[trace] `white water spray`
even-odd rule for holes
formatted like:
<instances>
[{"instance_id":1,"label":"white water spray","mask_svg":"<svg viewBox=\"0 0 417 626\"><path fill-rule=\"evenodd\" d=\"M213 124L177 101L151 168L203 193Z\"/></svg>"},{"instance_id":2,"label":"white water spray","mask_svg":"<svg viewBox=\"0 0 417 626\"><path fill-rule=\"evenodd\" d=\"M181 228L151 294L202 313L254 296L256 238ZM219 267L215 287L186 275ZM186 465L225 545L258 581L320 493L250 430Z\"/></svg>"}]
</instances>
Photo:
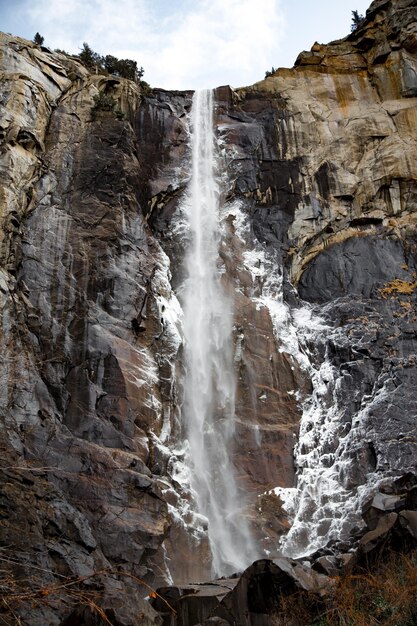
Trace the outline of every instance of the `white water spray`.
<instances>
[{"instance_id":1,"label":"white water spray","mask_svg":"<svg viewBox=\"0 0 417 626\"><path fill-rule=\"evenodd\" d=\"M344 345L345 327L333 328L306 303L298 309L292 308L285 301L282 288L282 270L273 255L268 254L258 242L251 240L250 223L246 215L237 204L230 207L229 215L233 216L236 235L241 239L244 247L243 266L252 276L253 291L252 300L269 310L277 343L277 349L291 356L311 379L313 391L303 400L299 439L294 451L297 471L297 486L290 488L278 487L266 493L274 493L280 497L293 524L282 540L278 549L286 556L299 558L310 555L333 541L349 539L353 527L362 525L361 509L363 502L376 492L383 479L380 472L369 472L363 484L348 484L355 475L354 467L361 449L370 436L367 432L367 413L386 399L387 387L376 385L371 395L363 396L361 409L348 420L345 407L346 397L340 390L345 373L332 365L330 358L317 356L324 353L329 339L333 345ZM297 392L298 399L303 397Z\"/></svg>"},{"instance_id":2,"label":"white water spray","mask_svg":"<svg viewBox=\"0 0 417 626\"><path fill-rule=\"evenodd\" d=\"M243 495L239 493L230 459L233 443L235 392L232 333L233 323L231 298L227 295L221 277L219 251L221 235L219 170L221 166L213 128L213 98L211 90L194 93L191 120L192 174L185 207L190 227L191 241L186 261L188 274L184 292L184 324L186 373L184 414L192 467L192 486L196 494L199 512L207 517L209 538L213 557L213 575L226 575L248 566L255 558L253 545L247 524L242 513Z\"/></svg>"}]
</instances>

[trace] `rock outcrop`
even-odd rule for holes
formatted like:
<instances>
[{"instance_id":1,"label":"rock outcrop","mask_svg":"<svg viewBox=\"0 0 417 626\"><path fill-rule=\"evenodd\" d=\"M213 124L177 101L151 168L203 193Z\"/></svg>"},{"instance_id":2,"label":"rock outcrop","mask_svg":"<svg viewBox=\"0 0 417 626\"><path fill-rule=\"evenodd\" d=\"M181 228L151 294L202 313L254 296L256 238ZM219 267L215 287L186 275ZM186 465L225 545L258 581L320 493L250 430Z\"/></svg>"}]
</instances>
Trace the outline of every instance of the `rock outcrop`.
<instances>
[{"instance_id":1,"label":"rock outcrop","mask_svg":"<svg viewBox=\"0 0 417 626\"><path fill-rule=\"evenodd\" d=\"M36 626L87 623L95 604L108 612L114 625L159 624L162 620L143 598L153 585L208 579L211 565L206 525L193 504L180 418L183 380L181 306L176 294L184 278L183 253L188 240L181 212L181 198L189 178L188 125L192 93L156 90L145 96L138 85L114 76L91 75L76 59L8 35L1 35L0 216L1 399L0 404L2 563L10 573L3 615L20 615L21 623ZM223 151L225 240L221 252L225 284L235 302L236 426L232 454L245 515L252 523L262 557L279 558L278 538L291 528L285 548L293 555L313 552L339 540L346 545L320 555L325 574L360 536L378 531L378 500L394 481L416 473L416 330L417 67L416 10L413 0L375 0L360 27L346 38L301 54L293 69L281 69L257 84L234 91L227 87L216 89L216 124ZM415 508L396 505L387 514L415 537ZM99 92L117 100L117 111L92 110ZM61 581L70 581L78 593L68 593ZM362 520L362 506L372 502Z\"/></svg>"},{"instance_id":2,"label":"rock outcrop","mask_svg":"<svg viewBox=\"0 0 417 626\"><path fill-rule=\"evenodd\" d=\"M401 566L400 577L406 578L407 560L411 556L408 566L413 582L415 573L415 551L417 547L416 477L408 475L396 480L382 492L378 492L363 507L362 515L366 525L365 533L353 539L350 544L338 542L302 561L282 557L274 560L263 559L255 562L244 571L241 576L213 581L209 584L167 587L159 589L152 603L164 620L164 626L208 626L212 625L266 626L273 624L289 624L293 626L300 626L310 619L311 623L319 622L322 615L334 614L338 593L352 581L364 580L367 586L368 576L375 587L372 592L381 601L382 596L377 594L379 567L395 555L394 567ZM397 623L411 623L415 614L415 603L410 603L412 614L408 619ZM303 615L299 610L303 605L308 607L309 613ZM343 618L339 612L337 621L328 623L339 623ZM390 616L394 611L394 604L390 609Z\"/></svg>"},{"instance_id":3,"label":"rock outcrop","mask_svg":"<svg viewBox=\"0 0 417 626\"><path fill-rule=\"evenodd\" d=\"M300 54L293 69L280 69L261 83L234 92L223 88L219 93L219 122L221 131L235 150L236 181L234 192L246 200L254 234L284 265L284 294L290 306L294 306L293 284L302 300L312 303L318 326L315 332L297 322L297 307L291 311L305 354L314 342L317 350L311 360L314 392L305 405L296 457L299 490L294 506L293 493L278 491L295 518L286 548L299 554L340 535L348 536L356 522L360 523L360 501L366 491L387 476L416 471L415 400L412 390L416 380L415 358L416 220L416 51L415 47L416 9L413 2L373 2L362 25L345 39L324 45L315 44L310 52ZM346 492L358 494L349 512L339 505L346 500ZM318 530L312 543L311 526ZM318 329L320 319L327 328Z\"/></svg>"},{"instance_id":4,"label":"rock outcrop","mask_svg":"<svg viewBox=\"0 0 417 626\"><path fill-rule=\"evenodd\" d=\"M209 626L209 624L249 626L266 626L271 623L271 617L277 610L283 597L300 589L310 592L320 593L329 583L328 578L301 564L289 559L281 558L273 561L265 559L256 561L242 573L241 577L217 580L205 585L192 585L158 589L158 597L152 601L154 607L160 612L164 619L164 626L169 626L173 623L177 626Z\"/></svg>"},{"instance_id":5,"label":"rock outcrop","mask_svg":"<svg viewBox=\"0 0 417 626\"><path fill-rule=\"evenodd\" d=\"M149 558L159 548L170 527L167 505L151 469L153 452L149 430L160 421L162 400L157 346L151 347L158 330L156 290L170 296L166 258L144 222L139 201L142 179L133 122L141 97L138 88L126 81L89 74L76 60L44 50L17 38L2 36L2 102L1 207L2 231L1 254L2 361L1 366L2 527L3 557L18 580L10 595L20 593L19 580L36 595L66 579L89 578L87 589L120 600L113 607L114 623L134 624L143 613L143 623L158 623L158 619L143 599L143 587L131 578L127 581L116 572L126 570L137 579L153 579ZM51 601L40 608L31 597L15 610L30 624L61 624L64 616L72 623L69 614L78 597L51 590ZM93 96L103 91L115 94L126 118L120 121L113 112L101 112L92 120ZM79 604L90 604L80 591Z\"/></svg>"}]
</instances>

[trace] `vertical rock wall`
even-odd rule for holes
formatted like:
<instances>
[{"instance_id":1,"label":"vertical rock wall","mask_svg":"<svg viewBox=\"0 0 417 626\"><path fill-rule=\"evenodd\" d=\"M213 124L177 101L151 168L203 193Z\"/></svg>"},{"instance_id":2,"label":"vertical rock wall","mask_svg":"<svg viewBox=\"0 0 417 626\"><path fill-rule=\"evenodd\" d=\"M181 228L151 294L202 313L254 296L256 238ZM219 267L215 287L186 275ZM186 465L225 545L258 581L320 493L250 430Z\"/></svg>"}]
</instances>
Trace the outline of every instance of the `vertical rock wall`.
<instances>
[{"instance_id":1,"label":"vertical rock wall","mask_svg":"<svg viewBox=\"0 0 417 626\"><path fill-rule=\"evenodd\" d=\"M150 431L160 432L168 392L161 384L163 361L157 358L162 349L156 342L161 330L159 299L171 297L166 256L151 235L141 212L141 196L144 192L142 166L134 125L141 97L137 87L127 81L91 75L77 62L67 57L50 53L20 39L2 36L2 259L1 298L2 302L1 427L3 488L2 501L4 554L16 576L35 591L64 577L93 576L88 584L112 609L116 623L133 623L141 614L145 623L154 623L153 612L141 599L147 591L131 578L97 572L123 570L145 581L155 578L147 562L160 546L170 527L167 505L151 471L155 461ZM85 599L65 596L63 601L52 597L50 605L37 606L31 599L20 611L27 624L59 624L77 603L86 604ZM92 118L93 96L103 91L116 97L122 114L100 111Z\"/></svg>"},{"instance_id":2,"label":"vertical rock wall","mask_svg":"<svg viewBox=\"0 0 417 626\"><path fill-rule=\"evenodd\" d=\"M293 70L280 69L264 81L233 93L226 89L220 91L220 127L234 147L238 166L235 193L246 198L254 234L284 266L284 294L291 309L292 327L298 329L299 345L309 361L314 393L304 397L300 437L295 450L298 492L278 490L295 519L286 547L297 554L320 547L327 541L348 537L360 519L360 504L370 491L388 487L392 478L407 472L415 473L415 401L412 389L416 381L415 356L416 342L416 123L416 7L406 0L398 2L373 2L360 28L343 40L324 45L315 44L310 52L301 53ZM305 306L296 300L291 284L295 286L300 297L314 306L310 309L326 326L325 332L301 327L296 317ZM289 349L300 363L299 353Z\"/></svg>"},{"instance_id":3,"label":"vertical rock wall","mask_svg":"<svg viewBox=\"0 0 417 626\"><path fill-rule=\"evenodd\" d=\"M188 179L187 122L191 93L156 91L144 99L137 86L120 78L92 75L75 60L17 38L1 35L0 271L1 341L1 486L2 544L10 572L37 593L65 577L93 576L86 585L117 624L159 623L143 596L143 585L120 571L152 584L154 580L193 580L207 575L211 566L204 523L192 509L179 416L182 398L181 309L175 293L184 278L182 259L187 237L181 215L181 197ZM378 0L372 4L364 24L346 39L301 54L293 70L279 70L266 80L241 90L217 89L216 121L225 163L222 261L225 283L235 299L235 360L238 379L234 463L262 549L275 554L278 536L291 524L274 489L302 484L314 449L333 468L347 493L357 493L371 481L374 486L415 469L415 290L417 278L415 239L417 93L415 7L407 0ZM63 595L45 604L29 599L20 612L26 624L72 624L84 617L86 597ZM300 309L321 317L328 330L314 337L296 322ZM91 110L99 91L114 96L121 113ZM322 503L299 500L299 509L308 522ZM308 402L318 402L321 411L308 418ZM337 416L337 427L328 431L328 416ZM300 444L294 449L304 406ZM300 524L299 544L309 543Z\"/></svg>"}]
</instances>

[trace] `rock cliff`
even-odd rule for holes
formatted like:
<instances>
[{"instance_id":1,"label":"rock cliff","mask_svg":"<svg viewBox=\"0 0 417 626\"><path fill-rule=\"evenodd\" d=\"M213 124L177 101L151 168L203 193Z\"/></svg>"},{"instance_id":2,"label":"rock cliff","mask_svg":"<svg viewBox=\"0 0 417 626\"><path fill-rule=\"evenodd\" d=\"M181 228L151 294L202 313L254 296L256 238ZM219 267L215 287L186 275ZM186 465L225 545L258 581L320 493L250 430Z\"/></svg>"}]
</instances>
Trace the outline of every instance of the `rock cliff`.
<instances>
[{"instance_id":1,"label":"rock cliff","mask_svg":"<svg viewBox=\"0 0 417 626\"><path fill-rule=\"evenodd\" d=\"M286 544L292 554L323 545L324 539L345 537L359 520L353 513L366 489L407 470L415 472L415 402L412 391L416 379L415 360L416 318L415 314L416 260L415 212L416 174L416 9L412 2L373 2L362 25L347 38L324 46L317 44L299 56L293 69L280 69L261 83L235 92L221 90L219 112L221 128L235 148L236 179L235 193L245 197L254 234L284 265L284 294L290 306L294 306L292 285L301 299L313 304L307 329L296 304L290 315L304 355L309 353L313 392L303 406L300 435L295 454L298 473L298 493L277 491L296 518ZM300 364L304 361L288 343L289 327L279 335ZM341 512L348 491L357 497L357 502Z\"/></svg>"},{"instance_id":2,"label":"rock cliff","mask_svg":"<svg viewBox=\"0 0 417 626\"><path fill-rule=\"evenodd\" d=\"M126 79L89 73L76 59L8 35L1 35L0 205L1 409L1 563L8 572L6 618L35 626L87 623L96 602L117 626L163 623L143 597L155 583L203 580L210 575L210 554L205 524L193 505L181 421L183 383L181 287L187 235L180 204L189 176L188 123L192 93L156 90L147 95ZM366 528L358 513L366 500L416 468L416 351L417 61L416 8L412 0L375 0L360 27L347 38L301 53L293 69L281 69L257 84L234 91L227 87L216 89L216 121L224 166L224 243L220 251L225 284L235 302L236 425L232 457L246 509L258 541L260 556L279 554L278 538L292 526L282 548L292 555L309 553ZM117 101L117 111L94 108L94 95L109 94Z\"/></svg>"}]
</instances>

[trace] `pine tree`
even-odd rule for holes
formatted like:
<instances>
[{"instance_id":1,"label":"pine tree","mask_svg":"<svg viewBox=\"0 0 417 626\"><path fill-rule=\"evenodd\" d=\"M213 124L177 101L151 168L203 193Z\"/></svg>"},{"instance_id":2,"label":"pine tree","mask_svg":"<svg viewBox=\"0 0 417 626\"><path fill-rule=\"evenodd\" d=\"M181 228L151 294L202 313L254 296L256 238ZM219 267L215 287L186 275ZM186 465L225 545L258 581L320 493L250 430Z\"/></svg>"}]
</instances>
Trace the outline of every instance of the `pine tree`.
<instances>
[{"instance_id":1,"label":"pine tree","mask_svg":"<svg viewBox=\"0 0 417 626\"><path fill-rule=\"evenodd\" d=\"M351 32L355 31L362 23L364 19L364 16L359 14L358 11L354 10L353 12L352 10L352 17Z\"/></svg>"},{"instance_id":2,"label":"pine tree","mask_svg":"<svg viewBox=\"0 0 417 626\"><path fill-rule=\"evenodd\" d=\"M79 55L80 60L83 64L83 65L89 69L95 69L99 66L101 66L101 58L99 54L93 51L89 45L84 41L83 47Z\"/></svg>"},{"instance_id":3,"label":"pine tree","mask_svg":"<svg viewBox=\"0 0 417 626\"><path fill-rule=\"evenodd\" d=\"M138 69L136 61L128 59L119 59L111 55L107 55L101 59L105 69L111 74L129 79L133 81L139 82L144 74L143 68Z\"/></svg>"},{"instance_id":4,"label":"pine tree","mask_svg":"<svg viewBox=\"0 0 417 626\"><path fill-rule=\"evenodd\" d=\"M44 41L44 37L39 34L39 32L36 32L35 37L34 35L33 41L36 45L41 46L43 45Z\"/></svg>"},{"instance_id":5,"label":"pine tree","mask_svg":"<svg viewBox=\"0 0 417 626\"><path fill-rule=\"evenodd\" d=\"M277 71L276 68L272 67L270 72L268 69L265 73L265 79L270 76L271 76Z\"/></svg>"}]
</instances>

